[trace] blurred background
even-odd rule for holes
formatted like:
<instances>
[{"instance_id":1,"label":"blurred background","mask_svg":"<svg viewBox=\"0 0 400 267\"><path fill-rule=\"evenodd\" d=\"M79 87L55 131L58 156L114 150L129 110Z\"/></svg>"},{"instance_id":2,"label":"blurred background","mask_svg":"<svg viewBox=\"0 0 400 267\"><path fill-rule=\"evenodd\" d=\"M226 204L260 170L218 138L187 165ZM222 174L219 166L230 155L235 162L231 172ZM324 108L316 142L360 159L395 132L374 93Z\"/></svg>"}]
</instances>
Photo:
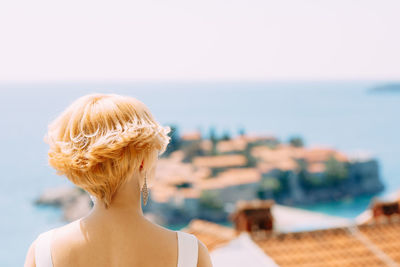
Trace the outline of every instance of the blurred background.
<instances>
[{"instance_id":1,"label":"blurred background","mask_svg":"<svg viewBox=\"0 0 400 267\"><path fill-rule=\"evenodd\" d=\"M256 259L247 266L301 266L311 266L318 252L311 256L292 243L294 233L296 242L303 247L313 238L307 235L316 231L323 237L338 236L342 245L318 246L324 255L316 260L334 261L326 250L348 251L345 258L359 266L398 266L400 243L392 240L398 229L400 170L398 162L400 127L400 67L399 2L387 0L321 1L308 0L188 1L46 1L8 0L0 2L0 117L2 148L0 156L0 266L22 266L29 246L39 233L80 217L90 209L90 199L64 178L57 176L47 163L47 145L42 141L49 123L75 99L87 93L115 93L137 97L149 107L158 121L173 128L171 144L159 162L158 181L150 192L150 202L145 208L146 216L171 229L181 229L197 234L211 251L215 266L233 266L229 242L243 242L236 236L243 232L250 233L250 241L263 251L263 259ZM282 244L299 254L298 260L267 249ZM379 253L368 251L364 237L375 245ZM362 246L368 262L361 262L356 252ZM250 256L249 252L236 254L236 264ZM363 237L353 233L355 226ZM393 238L384 239L385 233Z\"/></svg>"}]
</instances>

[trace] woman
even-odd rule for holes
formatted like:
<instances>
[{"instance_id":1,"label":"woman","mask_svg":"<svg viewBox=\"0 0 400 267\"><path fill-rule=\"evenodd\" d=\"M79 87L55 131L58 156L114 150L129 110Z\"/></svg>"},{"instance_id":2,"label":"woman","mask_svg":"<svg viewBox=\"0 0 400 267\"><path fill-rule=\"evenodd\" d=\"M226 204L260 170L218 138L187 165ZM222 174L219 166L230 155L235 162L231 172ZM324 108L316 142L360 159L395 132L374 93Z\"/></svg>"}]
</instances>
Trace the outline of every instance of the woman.
<instances>
[{"instance_id":1,"label":"woman","mask_svg":"<svg viewBox=\"0 0 400 267\"><path fill-rule=\"evenodd\" d=\"M169 141L169 128L160 126L145 105L134 98L112 94L90 94L78 99L50 124L45 140L49 145L49 164L57 170L57 174L64 175L76 185L87 191L94 200L94 206L87 216L64 226L41 234L30 246L26 258L25 267L118 267L144 267L148 266L179 267L212 266L206 246L193 235L178 231L172 231L151 222L144 217L141 206L141 191L144 205L147 201L147 187L153 180L158 156L164 152Z\"/></svg>"}]
</instances>

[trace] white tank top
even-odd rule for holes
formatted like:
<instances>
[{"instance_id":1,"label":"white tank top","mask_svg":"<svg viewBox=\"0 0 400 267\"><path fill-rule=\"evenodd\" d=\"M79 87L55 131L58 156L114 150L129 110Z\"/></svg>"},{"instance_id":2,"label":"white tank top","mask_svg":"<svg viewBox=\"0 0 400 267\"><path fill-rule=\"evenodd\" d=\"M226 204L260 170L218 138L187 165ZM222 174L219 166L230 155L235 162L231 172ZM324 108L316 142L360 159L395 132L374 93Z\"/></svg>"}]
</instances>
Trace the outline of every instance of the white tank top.
<instances>
[{"instance_id":1,"label":"white tank top","mask_svg":"<svg viewBox=\"0 0 400 267\"><path fill-rule=\"evenodd\" d=\"M177 267L196 267L198 259L198 245L197 238L193 235L185 232L177 231L176 230L178 239L178 260ZM36 267L53 267L51 252L51 246L52 234L54 230L51 230L46 232L39 235L36 242L35 247L35 259Z\"/></svg>"}]
</instances>

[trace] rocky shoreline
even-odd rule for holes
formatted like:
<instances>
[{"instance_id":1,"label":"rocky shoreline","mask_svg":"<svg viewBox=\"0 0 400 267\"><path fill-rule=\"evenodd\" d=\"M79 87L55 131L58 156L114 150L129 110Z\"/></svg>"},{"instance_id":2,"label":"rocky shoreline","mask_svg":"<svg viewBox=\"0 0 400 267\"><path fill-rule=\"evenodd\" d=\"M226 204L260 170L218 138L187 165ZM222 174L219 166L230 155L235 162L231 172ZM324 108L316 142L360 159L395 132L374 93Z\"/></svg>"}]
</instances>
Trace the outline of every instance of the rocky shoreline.
<instances>
[{"instance_id":1,"label":"rocky shoreline","mask_svg":"<svg viewBox=\"0 0 400 267\"><path fill-rule=\"evenodd\" d=\"M48 205L58 207L62 209L63 213L63 220L70 222L80 218L84 216L89 212L93 205L89 195L85 191L80 189L76 187L64 186L59 187L46 189L42 194L35 202L36 205Z\"/></svg>"}]
</instances>

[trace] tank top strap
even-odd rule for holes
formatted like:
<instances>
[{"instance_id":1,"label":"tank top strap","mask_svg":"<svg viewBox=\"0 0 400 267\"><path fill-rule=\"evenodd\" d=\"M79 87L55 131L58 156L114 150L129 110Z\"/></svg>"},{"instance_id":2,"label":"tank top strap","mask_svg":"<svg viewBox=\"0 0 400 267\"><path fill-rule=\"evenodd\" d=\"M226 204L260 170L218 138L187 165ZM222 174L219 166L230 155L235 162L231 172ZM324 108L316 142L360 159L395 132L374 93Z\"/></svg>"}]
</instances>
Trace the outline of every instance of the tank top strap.
<instances>
[{"instance_id":1,"label":"tank top strap","mask_svg":"<svg viewBox=\"0 0 400 267\"><path fill-rule=\"evenodd\" d=\"M198 258L198 243L197 238L193 235L185 232L179 231L177 231L178 243L178 262L177 267L195 267L197 266Z\"/></svg>"},{"instance_id":2,"label":"tank top strap","mask_svg":"<svg viewBox=\"0 0 400 267\"><path fill-rule=\"evenodd\" d=\"M53 267L53 265L51 253L51 247L52 235L54 231L54 229L51 230L43 233L39 235L36 241L35 246L35 261L36 267Z\"/></svg>"}]
</instances>

